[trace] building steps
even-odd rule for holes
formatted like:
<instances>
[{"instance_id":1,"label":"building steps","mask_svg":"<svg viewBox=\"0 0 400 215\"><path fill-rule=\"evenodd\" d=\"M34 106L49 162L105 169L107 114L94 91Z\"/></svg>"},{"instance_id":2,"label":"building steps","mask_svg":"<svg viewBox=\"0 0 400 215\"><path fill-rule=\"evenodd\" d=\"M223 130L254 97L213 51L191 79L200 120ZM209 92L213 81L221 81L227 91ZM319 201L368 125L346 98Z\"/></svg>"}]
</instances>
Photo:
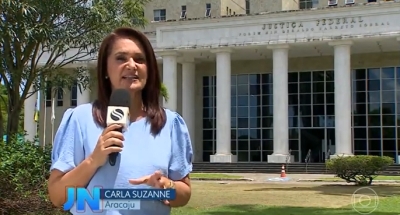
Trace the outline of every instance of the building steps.
<instances>
[{"instance_id":1,"label":"building steps","mask_svg":"<svg viewBox=\"0 0 400 215\"><path fill-rule=\"evenodd\" d=\"M194 162L193 165L193 172L202 173L273 173L280 174L282 164L275 163L257 162L220 163L198 162ZM286 173L297 174L333 174L328 170L327 170L324 163L290 163L286 168ZM400 175L400 164L395 164L397 165L392 165L385 170L379 175Z\"/></svg>"}]
</instances>

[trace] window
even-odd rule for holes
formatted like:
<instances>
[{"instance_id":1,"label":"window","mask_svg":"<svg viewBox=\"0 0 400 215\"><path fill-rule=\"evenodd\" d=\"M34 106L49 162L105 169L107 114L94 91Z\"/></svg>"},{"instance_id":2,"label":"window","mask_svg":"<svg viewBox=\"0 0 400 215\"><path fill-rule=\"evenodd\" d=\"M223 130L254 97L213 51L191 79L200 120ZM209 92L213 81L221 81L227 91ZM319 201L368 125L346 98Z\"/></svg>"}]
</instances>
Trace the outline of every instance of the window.
<instances>
[{"instance_id":1,"label":"window","mask_svg":"<svg viewBox=\"0 0 400 215\"><path fill-rule=\"evenodd\" d=\"M186 5L182 5L181 8L181 13L180 18L182 19L186 19L187 9L186 10Z\"/></svg>"},{"instance_id":2,"label":"window","mask_svg":"<svg viewBox=\"0 0 400 215\"><path fill-rule=\"evenodd\" d=\"M57 106L63 106L63 89L59 87L57 90Z\"/></svg>"},{"instance_id":3,"label":"window","mask_svg":"<svg viewBox=\"0 0 400 215\"><path fill-rule=\"evenodd\" d=\"M352 71L352 125L354 140L354 154L379 155L389 156L396 159L400 144L398 140L400 130L398 124L400 117L400 108L399 110L400 96L399 86L400 80L400 67L386 67L384 68L376 68L356 69Z\"/></svg>"},{"instance_id":4,"label":"window","mask_svg":"<svg viewBox=\"0 0 400 215\"><path fill-rule=\"evenodd\" d=\"M337 6L338 3L337 0L328 0L328 6Z\"/></svg>"},{"instance_id":5,"label":"window","mask_svg":"<svg viewBox=\"0 0 400 215\"><path fill-rule=\"evenodd\" d=\"M250 14L250 1L248 0L245 1L245 6L246 14Z\"/></svg>"},{"instance_id":6,"label":"window","mask_svg":"<svg viewBox=\"0 0 400 215\"><path fill-rule=\"evenodd\" d=\"M73 107L77 106L77 97L78 89L77 82L75 82L71 88L71 93L70 91L71 96L70 105Z\"/></svg>"},{"instance_id":7,"label":"window","mask_svg":"<svg viewBox=\"0 0 400 215\"><path fill-rule=\"evenodd\" d=\"M335 143L335 137L334 133L335 125L335 116L334 111L335 107L334 94L334 71L301 71L299 72L290 72L288 75L288 104L289 140L289 148L294 156L296 161L304 161L308 154L308 150L314 146L308 144L309 142L326 140L327 146L332 147ZM325 154L331 154L329 147L325 150L321 148L319 153L313 148L311 154L312 159L322 161L316 154L320 153L324 153L321 157L327 156ZM312 136L312 140L307 138ZM317 133L311 133L315 131Z\"/></svg>"},{"instance_id":8,"label":"window","mask_svg":"<svg viewBox=\"0 0 400 215\"><path fill-rule=\"evenodd\" d=\"M45 103L46 107L51 107L52 99L52 88L50 84L47 84L45 92L46 96L45 94L46 99Z\"/></svg>"},{"instance_id":9,"label":"window","mask_svg":"<svg viewBox=\"0 0 400 215\"><path fill-rule=\"evenodd\" d=\"M368 3L372 3L377 2L376 0L368 0Z\"/></svg>"},{"instance_id":10,"label":"window","mask_svg":"<svg viewBox=\"0 0 400 215\"><path fill-rule=\"evenodd\" d=\"M299 10L300 9L305 9L316 8L318 5L318 0L300 0Z\"/></svg>"},{"instance_id":11,"label":"window","mask_svg":"<svg viewBox=\"0 0 400 215\"><path fill-rule=\"evenodd\" d=\"M348 5L356 3L355 2L355 0L345 0L345 4Z\"/></svg>"},{"instance_id":12,"label":"window","mask_svg":"<svg viewBox=\"0 0 400 215\"><path fill-rule=\"evenodd\" d=\"M154 10L154 21L165 21L166 19L166 9L157 9L159 10Z\"/></svg>"},{"instance_id":13,"label":"window","mask_svg":"<svg viewBox=\"0 0 400 215\"><path fill-rule=\"evenodd\" d=\"M205 17L211 17L211 5L212 4L208 3L206 5Z\"/></svg>"},{"instance_id":14,"label":"window","mask_svg":"<svg viewBox=\"0 0 400 215\"><path fill-rule=\"evenodd\" d=\"M273 154L273 108L272 73L266 74L244 74L231 76L231 153L238 156L238 161L245 162L253 161L256 162L267 161L268 155ZM203 81L203 161L209 161L211 155L216 153L216 148L216 76L204 76Z\"/></svg>"}]
</instances>

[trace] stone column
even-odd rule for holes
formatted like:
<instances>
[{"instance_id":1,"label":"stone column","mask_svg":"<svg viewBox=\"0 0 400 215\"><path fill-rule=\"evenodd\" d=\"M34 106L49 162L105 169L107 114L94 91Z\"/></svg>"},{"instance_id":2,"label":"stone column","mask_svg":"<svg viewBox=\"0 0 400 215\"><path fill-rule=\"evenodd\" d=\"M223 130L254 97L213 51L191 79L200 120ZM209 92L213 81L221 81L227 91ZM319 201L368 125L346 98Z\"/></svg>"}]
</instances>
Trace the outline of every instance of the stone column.
<instances>
[{"instance_id":1,"label":"stone column","mask_svg":"<svg viewBox=\"0 0 400 215\"><path fill-rule=\"evenodd\" d=\"M80 83L78 83L77 90L77 105L85 104L90 102L90 90L88 85L85 90L83 87L84 86L79 87ZM84 72L84 75L88 77L90 81L90 71L88 70Z\"/></svg>"},{"instance_id":2,"label":"stone column","mask_svg":"<svg viewBox=\"0 0 400 215\"><path fill-rule=\"evenodd\" d=\"M25 99L24 104L24 130L26 131L27 135L25 136L25 140L28 141L34 141L35 137L37 133L37 124L34 119L35 117L35 112L37 108L36 105L38 97L38 92L35 92L34 86L31 86L28 93L29 98Z\"/></svg>"},{"instance_id":3,"label":"stone column","mask_svg":"<svg viewBox=\"0 0 400 215\"><path fill-rule=\"evenodd\" d=\"M328 44L334 47L334 67L335 107L335 154L330 157L332 157L353 155L352 150L351 110L351 49L352 41L338 41L334 42L331 42Z\"/></svg>"},{"instance_id":4,"label":"stone column","mask_svg":"<svg viewBox=\"0 0 400 215\"><path fill-rule=\"evenodd\" d=\"M210 160L212 162L237 162L237 156L231 154L231 98L231 49L226 48L214 50L211 52L216 54L216 121L216 155L211 155Z\"/></svg>"},{"instance_id":5,"label":"stone column","mask_svg":"<svg viewBox=\"0 0 400 215\"><path fill-rule=\"evenodd\" d=\"M163 82L167 89L168 94L169 98L168 101L165 101L164 106L169 109L173 111L177 111L177 77L178 79L177 72L177 59L178 53L176 52L164 52L159 54L162 56L163 62Z\"/></svg>"},{"instance_id":6,"label":"stone column","mask_svg":"<svg viewBox=\"0 0 400 215\"><path fill-rule=\"evenodd\" d=\"M289 46L286 44L269 45L268 49L272 49L273 55L273 139L273 154L268 156L268 163L284 163L289 162L294 160L294 156L291 156L289 160L289 156L288 125L288 62Z\"/></svg>"},{"instance_id":7,"label":"stone column","mask_svg":"<svg viewBox=\"0 0 400 215\"><path fill-rule=\"evenodd\" d=\"M195 64L193 59L184 59L182 63L182 115L187 125L191 139L192 147L194 151L193 155L195 160L195 154L196 147L195 140L196 142L195 133L195 126L196 114L195 110L196 100L195 85L196 87L195 74Z\"/></svg>"}]
</instances>

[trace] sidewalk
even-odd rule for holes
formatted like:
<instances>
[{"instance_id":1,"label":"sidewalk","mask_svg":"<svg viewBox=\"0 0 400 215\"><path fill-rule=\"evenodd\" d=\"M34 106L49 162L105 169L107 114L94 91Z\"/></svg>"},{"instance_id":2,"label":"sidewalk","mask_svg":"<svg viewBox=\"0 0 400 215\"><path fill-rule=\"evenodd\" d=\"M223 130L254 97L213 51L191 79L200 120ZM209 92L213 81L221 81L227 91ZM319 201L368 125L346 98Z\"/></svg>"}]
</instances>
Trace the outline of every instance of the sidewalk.
<instances>
[{"instance_id":1,"label":"sidewalk","mask_svg":"<svg viewBox=\"0 0 400 215\"><path fill-rule=\"evenodd\" d=\"M349 185L349 183L342 181L325 181L320 179L328 179L330 178L335 179L339 179L331 174L286 174L287 178L283 181L275 180L280 178L280 174L273 174L251 173L225 173L223 174L241 176L247 179L253 179L246 182L257 183L276 183L299 184L315 184L313 185L334 184ZM390 185L399 186L400 182L399 180L374 180L373 185ZM236 182L230 181L234 183L239 183L244 181L238 181Z\"/></svg>"},{"instance_id":2,"label":"sidewalk","mask_svg":"<svg viewBox=\"0 0 400 215\"><path fill-rule=\"evenodd\" d=\"M242 176L245 178L249 178L254 180L254 182L264 182L268 179L271 178L275 178L280 177L280 173L274 174L253 173L225 173L223 174L233 175ZM290 180L291 181L296 181L300 179L313 179L330 178L334 179L334 175L330 174L293 174L287 173L286 175Z\"/></svg>"}]
</instances>

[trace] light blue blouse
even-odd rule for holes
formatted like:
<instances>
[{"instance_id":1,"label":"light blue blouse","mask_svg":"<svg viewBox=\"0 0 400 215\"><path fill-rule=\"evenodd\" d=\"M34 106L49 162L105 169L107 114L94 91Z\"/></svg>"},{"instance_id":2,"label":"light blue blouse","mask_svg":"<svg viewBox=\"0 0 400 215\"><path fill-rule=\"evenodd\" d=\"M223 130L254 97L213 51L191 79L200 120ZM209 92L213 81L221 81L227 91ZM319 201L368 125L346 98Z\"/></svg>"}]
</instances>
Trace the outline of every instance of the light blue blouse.
<instances>
[{"instance_id":1,"label":"light blue blouse","mask_svg":"<svg viewBox=\"0 0 400 215\"><path fill-rule=\"evenodd\" d=\"M153 173L158 170L162 171L165 176L173 180L180 180L192 171L192 158L193 152L188 129L182 117L177 113L166 109L166 125L156 137L150 134L150 125L145 118L137 121L130 124L127 131L123 133L125 138L123 151L119 155L115 166L111 166L107 161L105 165L99 168L90 181L87 188L90 192L95 187L101 186L104 188L149 188L145 185L131 185L128 180L142 177ZM92 116L92 104L84 104L72 109L69 109L65 112L55 137L52 155L52 161L51 170L56 169L66 173L77 166L92 153L103 130L104 129L96 124ZM140 210L126 210L104 211L100 213L91 212L86 204L86 213L77 213L75 206L69 211L73 214L133 215L169 215L171 208L158 201L140 201Z\"/></svg>"}]
</instances>

